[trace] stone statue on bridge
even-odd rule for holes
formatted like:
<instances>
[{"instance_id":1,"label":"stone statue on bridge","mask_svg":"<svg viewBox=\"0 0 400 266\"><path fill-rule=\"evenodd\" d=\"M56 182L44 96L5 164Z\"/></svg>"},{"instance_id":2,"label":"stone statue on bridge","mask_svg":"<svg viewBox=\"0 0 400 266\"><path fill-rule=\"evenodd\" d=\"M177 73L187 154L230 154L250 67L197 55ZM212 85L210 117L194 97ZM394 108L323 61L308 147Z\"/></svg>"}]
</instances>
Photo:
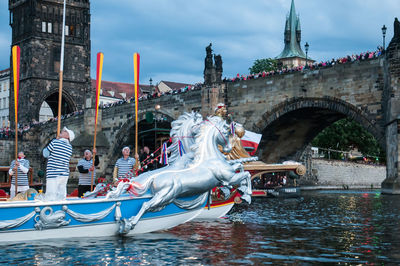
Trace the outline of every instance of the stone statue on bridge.
<instances>
[{"instance_id":1,"label":"stone statue on bridge","mask_svg":"<svg viewBox=\"0 0 400 266\"><path fill-rule=\"evenodd\" d=\"M400 23L398 19L399 18L395 18L394 25L394 34L393 38L391 42L400 43Z\"/></svg>"},{"instance_id":2,"label":"stone statue on bridge","mask_svg":"<svg viewBox=\"0 0 400 266\"><path fill-rule=\"evenodd\" d=\"M214 55L214 59L213 56L213 51L211 47L213 43L210 43L206 48L205 66L204 71L204 84L207 85L211 85L217 83L221 83L222 81L222 60L221 55Z\"/></svg>"},{"instance_id":3,"label":"stone statue on bridge","mask_svg":"<svg viewBox=\"0 0 400 266\"><path fill-rule=\"evenodd\" d=\"M215 67L217 72L221 72L221 74L223 69L222 66L222 60L221 55L214 55Z\"/></svg>"},{"instance_id":4,"label":"stone statue on bridge","mask_svg":"<svg viewBox=\"0 0 400 266\"><path fill-rule=\"evenodd\" d=\"M206 47L206 51L205 66L205 70L208 69L212 68L214 67L212 55L212 47L211 49L212 43L211 43Z\"/></svg>"}]
</instances>

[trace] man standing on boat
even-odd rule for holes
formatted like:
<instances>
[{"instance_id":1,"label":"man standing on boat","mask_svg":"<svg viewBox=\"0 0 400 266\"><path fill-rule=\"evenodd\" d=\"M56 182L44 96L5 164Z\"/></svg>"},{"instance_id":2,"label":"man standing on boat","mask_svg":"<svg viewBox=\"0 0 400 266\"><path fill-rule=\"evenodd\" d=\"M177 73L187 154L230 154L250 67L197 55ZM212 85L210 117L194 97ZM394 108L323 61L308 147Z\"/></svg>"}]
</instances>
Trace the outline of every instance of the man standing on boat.
<instances>
[{"instance_id":1,"label":"man standing on boat","mask_svg":"<svg viewBox=\"0 0 400 266\"><path fill-rule=\"evenodd\" d=\"M84 154L84 158L80 159L78 163L77 168L79 172L78 194L78 198L79 197L83 196L84 192L91 191L91 187L92 173L93 171L93 179L94 181L96 177L95 166L98 166L99 162L99 158L96 154L96 149L93 149L93 154L95 154L95 160L94 165L93 165L92 152L89 150L85 150Z\"/></svg>"},{"instance_id":2,"label":"man standing on boat","mask_svg":"<svg viewBox=\"0 0 400 266\"><path fill-rule=\"evenodd\" d=\"M72 147L70 143L75 137L74 132L64 127L57 138L51 141L49 145L43 150L44 157L48 158L47 166L46 171L46 200L62 200L66 198L67 192L67 183L69 175L69 162L72 155Z\"/></svg>"},{"instance_id":3,"label":"man standing on boat","mask_svg":"<svg viewBox=\"0 0 400 266\"><path fill-rule=\"evenodd\" d=\"M17 171L18 179L18 192L24 192L29 189L29 182L27 173L28 173L30 165L29 161L25 159L24 151L20 151L18 154L17 163L14 159L11 163L9 171L9 175L13 177L12 178L10 190L10 198L14 198L15 196L15 174Z\"/></svg>"},{"instance_id":4,"label":"man standing on boat","mask_svg":"<svg viewBox=\"0 0 400 266\"><path fill-rule=\"evenodd\" d=\"M115 165L113 173L113 181L115 182L119 180L119 179L128 178L129 178L135 175L133 174L131 175L127 172L129 172L136 167L137 162L139 162L139 157L137 153L134 158L130 157L130 148L126 145L122 150L123 157L122 158L118 159Z\"/></svg>"}]
</instances>

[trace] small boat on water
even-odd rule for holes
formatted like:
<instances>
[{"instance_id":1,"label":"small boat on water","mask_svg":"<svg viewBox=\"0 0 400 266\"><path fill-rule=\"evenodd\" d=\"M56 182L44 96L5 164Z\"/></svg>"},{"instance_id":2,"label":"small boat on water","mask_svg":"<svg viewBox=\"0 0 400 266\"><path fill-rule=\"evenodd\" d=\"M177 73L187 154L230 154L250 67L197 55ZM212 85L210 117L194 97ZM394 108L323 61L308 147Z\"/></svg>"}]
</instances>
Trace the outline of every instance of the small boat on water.
<instances>
[{"instance_id":1,"label":"small boat on water","mask_svg":"<svg viewBox=\"0 0 400 266\"><path fill-rule=\"evenodd\" d=\"M304 175L306 171L305 167L298 163L289 161L282 164L266 164L262 162L251 162L244 165L245 169L250 171L252 175L252 184L253 188L252 193L252 197L268 197L291 198L299 197L301 195L301 191L300 187L296 186L296 179Z\"/></svg>"},{"instance_id":2,"label":"small boat on water","mask_svg":"<svg viewBox=\"0 0 400 266\"><path fill-rule=\"evenodd\" d=\"M253 189L252 197L270 197L289 198L293 198L300 197L301 195L301 189L298 187L289 186L285 187L279 187L267 189Z\"/></svg>"}]
</instances>

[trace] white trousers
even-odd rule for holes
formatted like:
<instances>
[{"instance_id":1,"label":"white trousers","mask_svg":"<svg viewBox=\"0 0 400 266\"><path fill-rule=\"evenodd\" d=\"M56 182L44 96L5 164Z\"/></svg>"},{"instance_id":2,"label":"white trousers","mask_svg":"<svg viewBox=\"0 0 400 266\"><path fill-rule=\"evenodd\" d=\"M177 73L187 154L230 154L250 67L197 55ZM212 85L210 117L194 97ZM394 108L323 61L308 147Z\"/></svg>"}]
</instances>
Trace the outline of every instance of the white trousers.
<instances>
[{"instance_id":1,"label":"white trousers","mask_svg":"<svg viewBox=\"0 0 400 266\"><path fill-rule=\"evenodd\" d=\"M48 201L64 200L66 198L67 194L67 188L68 176L59 176L55 178L47 178L46 181L46 188L45 199Z\"/></svg>"},{"instance_id":2,"label":"white trousers","mask_svg":"<svg viewBox=\"0 0 400 266\"><path fill-rule=\"evenodd\" d=\"M14 198L15 196L15 185L13 184L11 184L10 191L10 199ZM18 192L22 192L22 193L29 189L29 186L18 186Z\"/></svg>"}]
</instances>

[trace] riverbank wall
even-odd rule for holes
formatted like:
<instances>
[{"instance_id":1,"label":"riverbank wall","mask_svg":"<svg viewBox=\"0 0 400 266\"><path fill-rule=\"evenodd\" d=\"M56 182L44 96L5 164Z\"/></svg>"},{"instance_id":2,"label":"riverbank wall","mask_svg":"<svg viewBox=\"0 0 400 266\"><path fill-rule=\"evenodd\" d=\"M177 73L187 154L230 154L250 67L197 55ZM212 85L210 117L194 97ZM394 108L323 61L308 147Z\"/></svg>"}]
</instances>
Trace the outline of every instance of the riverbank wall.
<instances>
[{"instance_id":1,"label":"riverbank wall","mask_svg":"<svg viewBox=\"0 0 400 266\"><path fill-rule=\"evenodd\" d=\"M386 166L365 164L345 161L318 159L312 158L310 176L299 182L303 189L347 189L380 188L383 181L386 177Z\"/></svg>"}]
</instances>

